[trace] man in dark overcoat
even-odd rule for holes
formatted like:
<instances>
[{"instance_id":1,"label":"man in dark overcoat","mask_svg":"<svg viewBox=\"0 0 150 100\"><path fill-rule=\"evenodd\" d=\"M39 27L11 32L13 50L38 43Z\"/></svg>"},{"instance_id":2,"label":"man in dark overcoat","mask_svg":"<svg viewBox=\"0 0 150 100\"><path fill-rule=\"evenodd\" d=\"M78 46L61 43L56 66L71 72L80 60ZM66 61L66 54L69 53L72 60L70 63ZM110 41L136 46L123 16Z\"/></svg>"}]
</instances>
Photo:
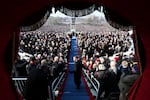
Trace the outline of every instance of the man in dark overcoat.
<instances>
[{"instance_id":1,"label":"man in dark overcoat","mask_svg":"<svg viewBox=\"0 0 150 100\"><path fill-rule=\"evenodd\" d=\"M81 74L83 65L81 60L76 56L73 57L74 63L74 81L77 89L80 89L81 79Z\"/></svg>"},{"instance_id":2,"label":"man in dark overcoat","mask_svg":"<svg viewBox=\"0 0 150 100\"><path fill-rule=\"evenodd\" d=\"M39 68L33 69L31 73L29 73L29 75L24 91L24 98L27 100L47 100L49 97L48 92L48 88L49 80L47 72L48 68L47 64L41 64L41 66Z\"/></svg>"}]
</instances>

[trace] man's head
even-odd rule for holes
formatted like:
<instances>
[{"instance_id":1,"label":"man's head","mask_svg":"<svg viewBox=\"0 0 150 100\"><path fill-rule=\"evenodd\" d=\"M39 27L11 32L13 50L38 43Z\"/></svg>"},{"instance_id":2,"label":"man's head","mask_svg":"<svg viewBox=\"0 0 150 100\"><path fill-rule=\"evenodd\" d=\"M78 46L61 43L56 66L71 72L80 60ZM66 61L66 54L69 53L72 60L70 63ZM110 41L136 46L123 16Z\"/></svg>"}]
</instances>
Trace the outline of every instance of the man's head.
<instances>
[{"instance_id":1,"label":"man's head","mask_svg":"<svg viewBox=\"0 0 150 100\"><path fill-rule=\"evenodd\" d=\"M123 60L121 64L123 68L127 68L128 66L128 62L125 60Z\"/></svg>"},{"instance_id":2,"label":"man's head","mask_svg":"<svg viewBox=\"0 0 150 100\"><path fill-rule=\"evenodd\" d=\"M30 59L30 63L35 63L36 62L36 58L35 57L31 57Z\"/></svg>"},{"instance_id":3,"label":"man's head","mask_svg":"<svg viewBox=\"0 0 150 100\"><path fill-rule=\"evenodd\" d=\"M46 59L42 59L44 60L41 60L41 64L40 69L41 69L45 72L47 72L48 66Z\"/></svg>"},{"instance_id":4,"label":"man's head","mask_svg":"<svg viewBox=\"0 0 150 100\"><path fill-rule=\"evenodd\" d=\"M111 68L116 67L116 62L115 61L111 61L110 63L110 67L113 67Z\"/></svg>"},{"instance_id":5,"label":"man's head","mask_svg":"<svg viewBox=\"0 0 150 100\"><path fill-rule=\"evenodd\" d=\"M59 61L59 57L57 56L54 57L54 62L58 62Z\"/></svg>"},{"instance_id":6,"label":"man's head","mask_svg":"<svg viewBox=\"0 0 150 100\"><path fill-rule=\"evenodd\" d=\"M73 59L74 62L77 62L78 58L77 56L74 56Z\"/></svg>"}]
</instances>

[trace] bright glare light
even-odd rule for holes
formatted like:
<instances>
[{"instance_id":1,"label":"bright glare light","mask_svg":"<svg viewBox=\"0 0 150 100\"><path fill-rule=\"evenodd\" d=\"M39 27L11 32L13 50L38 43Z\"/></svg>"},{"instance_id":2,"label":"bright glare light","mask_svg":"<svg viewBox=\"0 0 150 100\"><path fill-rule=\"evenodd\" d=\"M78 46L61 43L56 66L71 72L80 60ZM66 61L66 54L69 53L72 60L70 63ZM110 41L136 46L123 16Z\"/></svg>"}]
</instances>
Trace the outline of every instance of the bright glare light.
<instances>
[{"instance_id":1,"label":"bright glare light","mask_svg":"<svg viewBox=\"0 0 150 100\"><path fill-rule=\"evenodd\" d=\"M52 10L52 14L55 14L55 8L53 6Z\"/></svg>"},{"instance_id":2,"label":"bright glare light","mask_svg":"<svg viewBox=\"0 0 150 100\"><path fill-rule=\"evenodd\" d=\"M131 31L128 31L129 35L132 35L133 34L133 30L129 30Z\"/></svg>"}]
</instances>

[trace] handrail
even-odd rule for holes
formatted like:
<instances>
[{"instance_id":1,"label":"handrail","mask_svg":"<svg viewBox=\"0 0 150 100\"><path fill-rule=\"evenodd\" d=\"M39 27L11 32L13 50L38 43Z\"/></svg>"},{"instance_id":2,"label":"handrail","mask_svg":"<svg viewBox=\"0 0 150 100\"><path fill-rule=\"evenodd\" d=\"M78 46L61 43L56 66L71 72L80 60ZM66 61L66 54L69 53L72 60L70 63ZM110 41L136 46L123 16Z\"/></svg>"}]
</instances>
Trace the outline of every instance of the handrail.
<instances>
[{"instance_id":1,"label":"handrail","mask_svg":"<svg viewBox=\"0 0 150 100\"><path fill-rule=\"evenodd\" d=\"M96 99L97 98L100 87L100 84L96 78L94 78L93 74L91 78L90 78L88 74L87 74L85 69L83 69L83 71L86 76L96 91L97 93ZM92 79L96 82L97 86L93 83Z\"/></svg>"},{"instance_id":2,"label":"handrail","mask_svg":"<svg viewBox=\"0 0 150 100\"><path fill-rule=\"evenodd\" d=\"M14 81L14 83L16 87L16 88L18 91L19 92L22 94L23 94L23 88L27 80L27 78L14 77L13 76L12 81Z\"/></svg>"},{"instance_id":3,"label":"handrail","mask_svg":"<svg viewBox=\"0 0 150 100\"><path fill-rule=\"evenodd\" d=\"M53 95L52 100L55 100L55 92L58 86L61 82L64 76L65 76L65 72L63 72L60 77L59 75L52 83L52 87L51 85L52 91L52 97ZM55 86L56 81L57 83ZM58 79L58 83L57 81Z\"/></svg>"},{"instance_id":4,"label":"handrail","mask_svg":"<svg viewBox=\"0 0 150 100\"><path fill-rule=\"evenodd\" d=\"M62 81L64 76L65 76L65 72L64 72L58 76L52 83L51 87L49 87L50 90L52 90L52 100L55 100L55 92L58 86L61 82ZM27 78L14 77L13 76L12 81L14 81L14 82L16 86L16 87L21 94L23 93L23 88L25 84L24 82L26 82L28 78ZM50 88L51 88L52 89L50 89ZM50 92L50 91L49 90L49 92Z\"/></svg>"},{"instance_id":5,"label":"handrail","mask_svg":"<svg viewBox=\"0 0 150 100\"><path fill-rule=\"evenodd\" d=\"M27 80L27 78L20 78L16 77L14 78L13 76L12 80L14 81L19 80L17 81L22 80Z\"/></svg>"},{"instance_id":6,"label":"handrail","mask_svg":"<svg viewBox=\"0 0 150 100\"><path fill-rule=\"evenodd\" d=\"M96 80L98 79L94 78L93 74L92 77L93 75L92 79L94 79L94 80L97 84L98 85L96 91L98 92L99 91L100 83Z\"/></svg>"}]
</instances>

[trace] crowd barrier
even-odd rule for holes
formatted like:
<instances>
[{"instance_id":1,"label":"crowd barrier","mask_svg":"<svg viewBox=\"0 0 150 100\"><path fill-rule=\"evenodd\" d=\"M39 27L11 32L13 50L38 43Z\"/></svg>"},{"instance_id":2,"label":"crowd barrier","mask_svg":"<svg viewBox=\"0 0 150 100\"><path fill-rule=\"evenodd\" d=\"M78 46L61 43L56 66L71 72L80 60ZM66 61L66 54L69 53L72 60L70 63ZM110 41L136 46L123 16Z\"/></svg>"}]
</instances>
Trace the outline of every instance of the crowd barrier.
<instances>
[{"instance_id":1,"label":"crowd barrier","mask_svg":"<svg viewBox=\"0 0 150 100\"><path fill-rule=\"evenodd\" d=\"M91 85L88 87L92 90L94 89L95 93L95 94L92 95L95 97L95 100L98 100L98 93L100 89L100 84L98 80L91 74L88 74L86 70L84 69L83 68L83 72L87 82L87 84ZM111 92L107 98L107 100L119 100L119 94L121 93L117 92ZM102 98L103 98L103 97L102 96ZM92 92L92 91L91 91L91 92Z\"/></svg>"},{"instance_id":2,"label":"crowd barrier","mask_svg":"<svg viewBox=\"0 0 150 100\"><path fill-rule=\"evenodd\" d=\"M100 87L100 84L97 80L93 75L89 75L85 69L83 69L83 72L86 80L88 84L92 85L88 87L91 89L95 89L93 90L97 93L96 94L92 94L96 96L95 98L97 98Z\"/></svg>"},{"instance_id":3,"label":"crowd barrier","mask_svg":"<svg viewBox=\"0 0 150 100\"><path fill-rule=\"evenodd\" d=\"M66 76L65 72L61 72L57 78L56 77L52 83L53 84L48 86L49 96L50 97L49 100L55 100L59 90L65 78L65 74ZM27 78L25 78L13 77L12 80L14 84L15 85L17 90L18 90L19 93L23 95L24 89L25 83L26 85Z\"/></svg>"},{"instance_id":4,"label":"crowd barrier","mask_svg":"<svg viewBox=\"0 0 150 100\"><path fill-rule=\"evenodd\" d=\"M66 73L64 71L63 73L59 73L61 74L53 81L51 86L52 92L52 100L56 100L57 95L58 97L59 89L60 89L62 85L64 80L65 80Z\"/></svg>"}]
</instances>

